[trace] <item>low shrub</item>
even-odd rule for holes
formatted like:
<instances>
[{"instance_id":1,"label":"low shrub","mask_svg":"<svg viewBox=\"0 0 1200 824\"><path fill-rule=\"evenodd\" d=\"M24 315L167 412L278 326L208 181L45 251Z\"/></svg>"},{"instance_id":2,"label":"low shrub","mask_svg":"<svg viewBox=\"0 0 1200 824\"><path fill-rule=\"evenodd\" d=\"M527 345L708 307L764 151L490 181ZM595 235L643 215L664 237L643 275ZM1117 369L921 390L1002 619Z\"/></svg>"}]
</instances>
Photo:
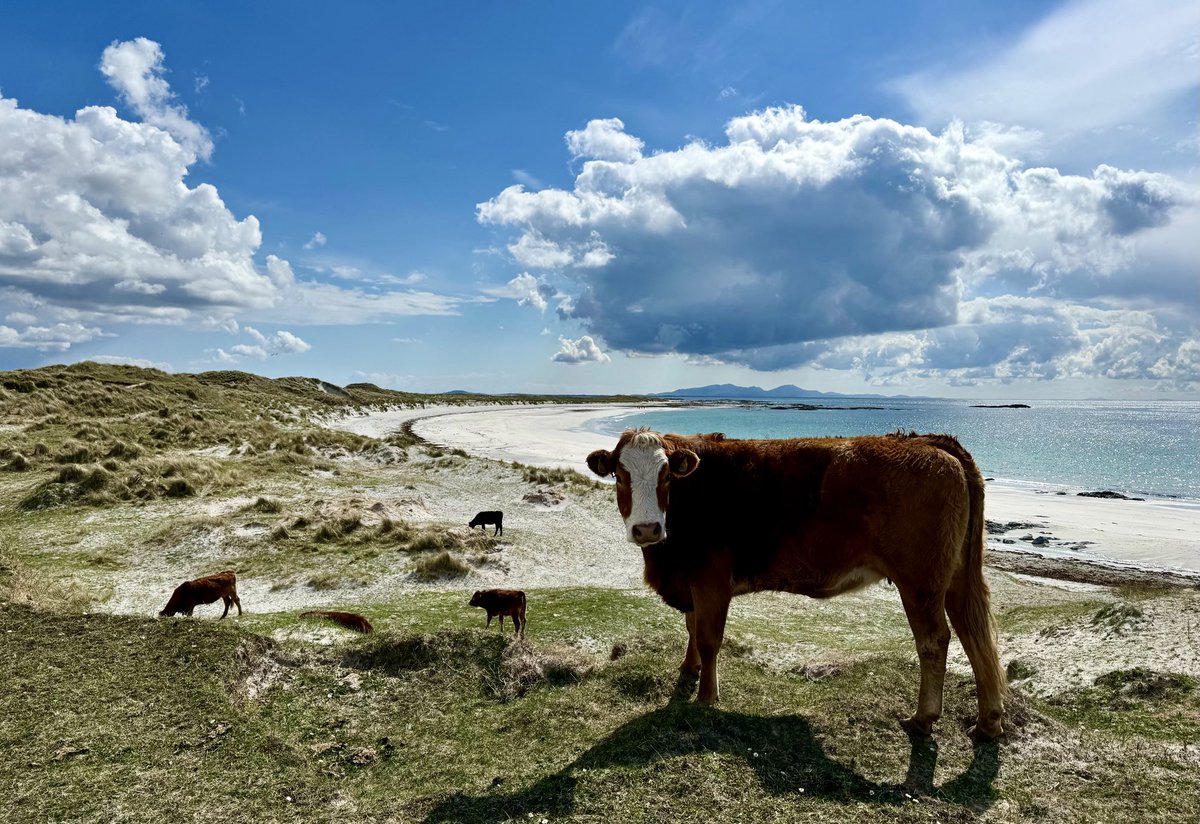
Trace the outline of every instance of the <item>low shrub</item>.
<instances>
[{"instance_id":1,"label":"low shrub","mask_svg":"<svg viewBox=\"0 0 1200 824\"><path fill-rule=\"evenodd\" d=\"M426 582L461 577L470 572L470 567L447 551L445 551L421 559L414 565L414 575L418 580Z\"/></svg>"}]
</instances>

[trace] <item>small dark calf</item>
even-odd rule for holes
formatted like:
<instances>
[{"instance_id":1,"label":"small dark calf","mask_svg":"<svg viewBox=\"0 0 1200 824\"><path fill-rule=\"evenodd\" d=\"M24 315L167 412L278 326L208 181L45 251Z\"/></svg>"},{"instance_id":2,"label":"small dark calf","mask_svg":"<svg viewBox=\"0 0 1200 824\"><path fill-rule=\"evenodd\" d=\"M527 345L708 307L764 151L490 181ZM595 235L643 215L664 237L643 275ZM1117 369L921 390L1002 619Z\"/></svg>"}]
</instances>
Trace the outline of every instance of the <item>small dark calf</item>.
<instances>
[{"instance_id":1,"label":"small dark calf","mask_svg":"<svg viewBox=\"0 0 1200 824\"><path fill-rule=\"evenodd\" d=\"M489 628L492 617L498 614L501 632L503 629L503 622L506 615L512 618L516 634L523 637L526 624L526 596L524 592L518 590L490 589L475 592L469 603L470 606L484 608L487 613L487 625Z\"/></svg>"},{"instance_id":2,"label":"small dark calf","mask_svg":"<svg viewBox=\"0 0 1200 824\"><path fill-rule=\"evenodd\" d=\"M481 511L469 522L468 527L473 528L479 526L485 530L486 525L495 525L494 536L498 534L503 534L503 515L502 511Z\"/></svg>"},{"instance_id":3,"label":"small dark calf","mask_svg":"<svg viewBox=\"0 0 1200 824\"><path fill-rule=\"evenodd\" d=\"M360 632L364 634L369 634L375 630L365 617L356 613L339 611L315 610L301 613L299 617L329 620L336 623L348 629Z\"/></svg>"},{"instance_id":4,"label":"small dark calf","mask_svg":"<svg viewBox=\"0 0 1200 824\"><path fill-rule=\"evenodd\" d=\"M203 604L209 604L221 599L224 603L224 611L220 617L225 618L232 603L236 605L240 617L242 610L236 589L236 578L234 570L226 570L219 573L184 582L175 589L167 604L160 613L161 616L172 616L180 613L191 617L196 606Z\"/></svg>"}]
</instances>

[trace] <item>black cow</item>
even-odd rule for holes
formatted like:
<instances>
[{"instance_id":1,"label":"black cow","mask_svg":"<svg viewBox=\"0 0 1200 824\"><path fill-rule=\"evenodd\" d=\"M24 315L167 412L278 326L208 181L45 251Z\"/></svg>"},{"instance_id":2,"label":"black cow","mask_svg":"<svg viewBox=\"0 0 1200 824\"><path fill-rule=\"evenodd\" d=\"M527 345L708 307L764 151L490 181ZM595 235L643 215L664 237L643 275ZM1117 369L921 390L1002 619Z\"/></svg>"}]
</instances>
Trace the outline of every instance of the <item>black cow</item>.
<instances>
[{"instance_id":1,"label":"black cow","mask_svg":"<svg viewBox=\"0 0 1200 824\"><path fill-rule=\"evenodd\" d=\"M487 525L495 524L494 536L498 534L503 534L503 515L502 511L483 511L478 513L467 525L471 528L479 526L485 530Z\"/></svg>"}]
</instances>

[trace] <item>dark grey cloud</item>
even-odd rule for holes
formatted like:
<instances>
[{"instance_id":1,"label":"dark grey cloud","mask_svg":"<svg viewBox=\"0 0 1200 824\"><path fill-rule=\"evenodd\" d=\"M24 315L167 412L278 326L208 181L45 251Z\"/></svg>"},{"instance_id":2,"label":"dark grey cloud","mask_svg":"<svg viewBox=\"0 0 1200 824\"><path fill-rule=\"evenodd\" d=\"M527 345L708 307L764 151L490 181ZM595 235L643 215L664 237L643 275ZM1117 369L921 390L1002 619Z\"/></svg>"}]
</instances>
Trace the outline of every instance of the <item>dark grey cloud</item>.
<instances>
[{"instance_id":1,"label":"dark grey cloud","mask_svg":"<svg viewBox=\"0 0 1200 824\"><path fill-rule=\"evenodd\" d=\"M509 188L478 207L480 221L517 230L508 249L516 261L565 293L557 311L611 347L630 353L677 353L773 370L820 363L840 350L832 341L938 330L954 331L913 337L896 361L918 362L927 372L993 368L1052 378L1058 362L1083 343L1061 317L1018 302L1010 309L1031 312L979 325L962 322L964 302L975 298L1042 297L1069 304L1077 293L1095 298L1137 293L1147 302L1162 301L1163 283L1179 282L1179 265L1134 277L1144 237L1169 229L1180 213L1195 209L1194 195L1164 175L1100 167L1090 176L1064 175L1053 169L1027 169L989 146L971 143L957 127L940 133L861 115L832 123L809 122L798 107L761 111L729 122L726 145L691 144L673 152L642 153L640 141L618 139L619 120L596 121L574 135L594 134L602 158L585 162L572 190ZM611 147L638 146L621 160ZM580 155L588 142L577 138L571 150ZM845 367L863 369L869 359L860 357Z\"/></svg>"}]
</instances>

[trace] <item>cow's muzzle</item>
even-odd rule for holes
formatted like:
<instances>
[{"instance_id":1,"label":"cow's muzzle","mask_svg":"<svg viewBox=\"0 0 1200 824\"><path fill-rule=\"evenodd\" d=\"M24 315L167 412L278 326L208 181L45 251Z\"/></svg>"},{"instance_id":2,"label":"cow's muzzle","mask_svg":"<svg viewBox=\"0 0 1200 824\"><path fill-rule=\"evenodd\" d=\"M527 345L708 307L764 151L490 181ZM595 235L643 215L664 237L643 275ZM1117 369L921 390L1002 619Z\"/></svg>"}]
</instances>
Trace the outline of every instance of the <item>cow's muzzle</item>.
<instances>
[{"instance_id":1,"label":"cow's muzzle","mask_svg":"<svg viewBox=\"0 0 1200 824\"><path fill-rule=\"evenodd\" d=\"M645 546L660 542L664 537L664 531L661 524L657 522L637 524L632 526L630 536L632 541L640 546Z\"/></svg>"}]
</instances>

